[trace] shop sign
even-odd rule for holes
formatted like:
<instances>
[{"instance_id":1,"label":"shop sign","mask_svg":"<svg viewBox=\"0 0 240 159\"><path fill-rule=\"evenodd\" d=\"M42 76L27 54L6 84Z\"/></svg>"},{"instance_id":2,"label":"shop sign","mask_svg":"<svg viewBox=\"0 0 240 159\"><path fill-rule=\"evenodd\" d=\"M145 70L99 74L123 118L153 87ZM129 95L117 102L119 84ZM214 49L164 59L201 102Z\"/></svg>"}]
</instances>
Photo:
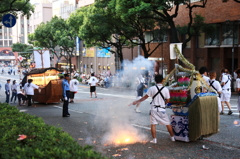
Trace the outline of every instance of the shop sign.
<instances>
[{"instance_id":1,"label":"shop sign","mask_svg":"<svg viewBox=\"0 0 240 159\"><path fill-rule=\"evenodd\" d=\"M110 48L110 47L106 48L97 48L97 57L110 57L110 50L109 52Z\"/></svg>"},{"instance_id":2,"label":"shop sign","mask_svg":"<svg viewBox=\"0 0 240 159\"><path fill-rule=\"evenodd\" d=\"M15 56L0 56L0 59L3 60L10 60L15 59Z\"/></svg>"},{"instance_id":3,"label":"shop sign","mask_svg":"<svg viewBox=\"0 0 240 159\"><path fill-rule=\"evenodd\" d=\"M94 47L90 47L92 48L88 48L84 49L83 53L83 57L94 57L95 50Z\"/></svg>"}]
</instances>

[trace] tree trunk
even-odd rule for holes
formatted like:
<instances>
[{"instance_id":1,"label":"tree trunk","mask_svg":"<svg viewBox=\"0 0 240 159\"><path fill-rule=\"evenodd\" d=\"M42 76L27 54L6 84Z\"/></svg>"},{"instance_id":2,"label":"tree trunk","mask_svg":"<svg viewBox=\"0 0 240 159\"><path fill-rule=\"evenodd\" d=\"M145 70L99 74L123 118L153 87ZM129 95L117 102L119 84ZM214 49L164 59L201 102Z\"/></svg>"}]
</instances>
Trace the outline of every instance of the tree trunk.
<instances>
[{"instance_id":1,"label":"tree trunk","mask_svg":"<svg viewBox=\"0 0 240 159\"><path fill-rule=\"evenodd\" d=\"M170 20L168 20L168 25L169 23L171 33L170 36L170 43L179 43L179 40L177 34L178 36L177 30L174 23L172 19Z\"/></svg>"}]
</instances>

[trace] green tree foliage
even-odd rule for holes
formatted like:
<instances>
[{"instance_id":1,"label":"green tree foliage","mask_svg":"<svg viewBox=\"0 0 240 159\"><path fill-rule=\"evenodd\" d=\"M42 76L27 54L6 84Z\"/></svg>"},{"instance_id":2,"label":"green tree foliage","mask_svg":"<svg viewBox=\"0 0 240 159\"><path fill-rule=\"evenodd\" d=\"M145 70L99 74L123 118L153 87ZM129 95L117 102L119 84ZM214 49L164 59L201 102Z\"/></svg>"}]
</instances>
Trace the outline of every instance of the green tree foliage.
<instances>
[{"instance_id":1,"label":"green tree foliage","mask_svg":"<svg viewBox=\"0 0 240 159\"><path fill-rule=\"evenodd\" d=\"M76 42L75 40L78 34L77 33L75 30L75 27L69 24L68 22L61 18L59 18L59 22L61 25L61 27L57 30L55 32L54 39L58 40L57 41L58 46L64 51L64 55L63 53L62 56L65 57L65 59L69 61L69 65L72 66L71 58L75 56L76 56L76 49L75 51ZM72 68L70 66L70 72L72 72Z\"/></svg>"},{"instance_id":2,"label":"green tree foliage","mask_svg":"<svg viewBox=\"0 0 240 159\"><path fill-rule=\"evenodd\" d=\"M104 4L95 3L94 5L86 7L79 9L76 13L72 14L68 20L69 23L72 24L77 23L79 35L80 39L84 39L85 46L88 47L96 46L104 48L109 49L109 51L115 54L119 58L121 62L123 61L122 50L123 47L127 47L127 39L123 37L121 32L122 32L124 28L122 25L121 21L116 19L116 16L111 15L111 10L105 6L105 9L102 7ZM117 69L120 69L121 66L116 66ZM79 20L76 22L75 18ZM116 61L115 64L119 64Z\"/></svg>"},{"instance_id":3,"label":"green tree foliage","mask_svg":"<svg viewBox=\"0 0 240 159\"><path fill-rule=\"evenodd\" d=\"M62 51L57 52L56 49L56 48L58 44L58 40L55 36L55 32L58 30L63 28L64 23L61 22L59 18L55 16L55 17L52 18L51 21L44 23L42 23L38 26L33 35L30 34L28 37L29 37L29 43L33 44L35 46L44 48L50 50L50 54L51 53L56 56L58 60L57 63L61 59L62 55Z\"/></svg>"},{"instance_id":4,"label":"green tree foliage","mask_svg":"<svg viewBox=\"0 0 240 159\"><path fill-rule=\"evenodd\" d=\"M14 52L18 52L18 55L21 55L23 57L23 61L21 62L19 61L21 66L24 67L28 66L24 64L26 64L28 59L30 59L30 55L31 56L33 51L33 47L29 45L20 43L16 43L12 45L12 51Z\"/></svg>"},{"instance_id":5,"label":"green tree foliage","mask_svg":"<svg viewBox=\"0 0 240 159\"><path fill-rule=\"evenodd\" d=\"M115 6L116 13L124 23L124 27L127 26L129 28L126 34L123 35L135 45L140 45L142 50L143 50L144 56L146 58L148 58L162 43L163 39L163 31L165 27L166 23L167 22L161 21L156 21L153 17L158 17L158 15L151 11L147 9L150 5L146 3L143 3L143 1L135 0L131 1L125 0L117 0ZM153 49L153 44L150 48L150 44L154 41L158 41L159 43ZM146 35L148 35L148 39L146 39ZM146 17L150 17L152 18L144 18ZM139 40L137 41L133 41L137 39ZM160 28L161 30L158 29Z\"/></svg>"},{"instance_id":6,"label":"green tree foliage","mask_svg":"<svg viewBox=\"0 0 240 159\"><path fill-rule=\"evenodd\" d=\"M178 35L177 27L176 26L174 20L178 15L180 5L185 5L188 10L188 15L189 21L186 29L187 31L188 38L183 41L183 48L185 48L188 41L189 42L190 41L193 35L191 31L192 26L193 22L193 9L199 7L203 8L206 6L207 0L201 0L200 3L192 3L188 0L139 0L133 0L132 2L136 4L137 2L140 4L138 8L142 10L147 10L145 11L156 13L152 15L154 16L145 15L145 17L143 14L142 18L149 19L155 19L155 20L160 22L167 23L170 29L170 42L172 43L176 43L180 42Z\"/></svg>"},{"instance_id":7,"label":"green tree foliage","mask_svg":"<svg viewBox=\"0 0 240 159\"><path fill-rule=\"evenodd\" d=\"M46 23L42 23L38 26L33 35L31 33L29 36L29 43L33 44L35 46L42 47L51 51L51 53L55 55L58 59L58 61L63 57L68 61L71 66L71 58L75 55L75 39L77 35L77 31L74 31L74 26L76 25L71 25L68 23L63 19L56 16ZM57 47L61 48L59 52L56 51L56 47Z\"/></svg>"},{"instance_id":8,"label":"green tree foliage","mask_svg":"<svg viewBox=\"0 0 240 159\"><path fill-rule=\"evenodd\" d=\"M2 16L5 14L10 13L14 15L16 15L20 13L21 14L28 17L26 18L29 18L34 11L34 7L30 2L30 0L0 0L1 5L0 6L0 21L2 20Z\"/></svg>"}]
</instances>

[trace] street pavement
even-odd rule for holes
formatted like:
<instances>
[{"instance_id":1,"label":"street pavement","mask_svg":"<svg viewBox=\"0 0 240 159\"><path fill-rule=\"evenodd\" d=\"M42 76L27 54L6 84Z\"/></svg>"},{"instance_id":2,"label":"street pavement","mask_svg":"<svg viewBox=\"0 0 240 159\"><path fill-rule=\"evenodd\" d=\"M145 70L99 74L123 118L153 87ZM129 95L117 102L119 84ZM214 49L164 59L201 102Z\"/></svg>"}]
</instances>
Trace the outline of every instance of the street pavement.
<instances>
[{"instance_id":1,"label":"street pavement","mask_svg":"<svg viewBox=\"0 0 240 159\"><path fill-rule=\"evenodd\" d=\"M196 159L211 158L221 159L240 158L240 126L236 126L232 123L239 118L236 106L237 106L237 95L232 95L231 103L234 113L233 115L220 115L220 132L208 138L188 143L179 141L173 142L170 139L165 127L161 125L157 126L157 133L158 143L154 144L148 143L151 138L149 116L149 107L150 99L143 102L140 107L141 113L136 113L134 110L134 106L129 106L127 105L135 99L134 89L132 90L121 88L110 88L108 89L97 87L97 98L89 98L89 86L81 84L75 98L75 102L69 104L69 111L71 116L67 118L62 118L62 103L44 104L36 103L31 107L22 106L18 107L20 111L41 117L45 122L47 124L62 128L62 129L68 133L82 146L88 145L92 145L95 150L100 152L107 157L111 157L114 155L122 155L116 158L134 159L181 158L185 159L186 158ZM0 75L0 82L2 85L2 89L0 92L0 101L5 102L4 85L8 78L19 80L19 76ZM128 143L120 144L113 143L119 138L127 134L130 140L138 141L137 143L127 144ZM171 109L167 109L168 114L171 115L172 113ZM202 149L203 145L210 149ZM14 106L15 104L10 104Z\"/></svg>"}]
</instances>

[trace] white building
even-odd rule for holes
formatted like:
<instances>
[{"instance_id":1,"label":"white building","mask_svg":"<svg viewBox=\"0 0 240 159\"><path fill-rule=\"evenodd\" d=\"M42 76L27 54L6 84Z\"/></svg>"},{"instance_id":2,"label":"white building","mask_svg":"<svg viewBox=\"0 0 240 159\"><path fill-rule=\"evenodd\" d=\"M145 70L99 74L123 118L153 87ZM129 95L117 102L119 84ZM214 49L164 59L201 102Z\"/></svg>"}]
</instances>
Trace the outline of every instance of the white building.
<instances>
[{"instance_id":1,"label":"white building","mask_svg":"<svg viewBox=\"0 0 240 159\"><path fill-rule=\"evenodd\" d=\"M38 3L34 4L35 6L35 11L30 18L29 25L30 28L29 29L30 33L34 33L34 32L38 25L42 23L42 22L46 23L46 22L51 20L52 18L52 4L50 3L46 3L46 0L45 3Z\"/></svg>"},{"instance_id":2,"label":"white building","mask_svg":"<svg viewBox=\"0 0 240 159\"><path fill-rule=\"evenodd\" d=\"M75 0L53 0L52 4L53 8L52 11L52 15L55 16L61 17L66 20L68 17L69 19L70 14L76 10L77 6L77 1Z\"/></svg>"},{"instance_id":3,"label":"white building","mask_svg":"<svg viewBox=\"0 0 240 159\"><path fill-rule=\"evenodd\" d=\"M85 6L87 6L94 3L96 1L94 0L79 0L78 2L78 6L77 7L79 8Z\"/></svg>"}]
</instances>

